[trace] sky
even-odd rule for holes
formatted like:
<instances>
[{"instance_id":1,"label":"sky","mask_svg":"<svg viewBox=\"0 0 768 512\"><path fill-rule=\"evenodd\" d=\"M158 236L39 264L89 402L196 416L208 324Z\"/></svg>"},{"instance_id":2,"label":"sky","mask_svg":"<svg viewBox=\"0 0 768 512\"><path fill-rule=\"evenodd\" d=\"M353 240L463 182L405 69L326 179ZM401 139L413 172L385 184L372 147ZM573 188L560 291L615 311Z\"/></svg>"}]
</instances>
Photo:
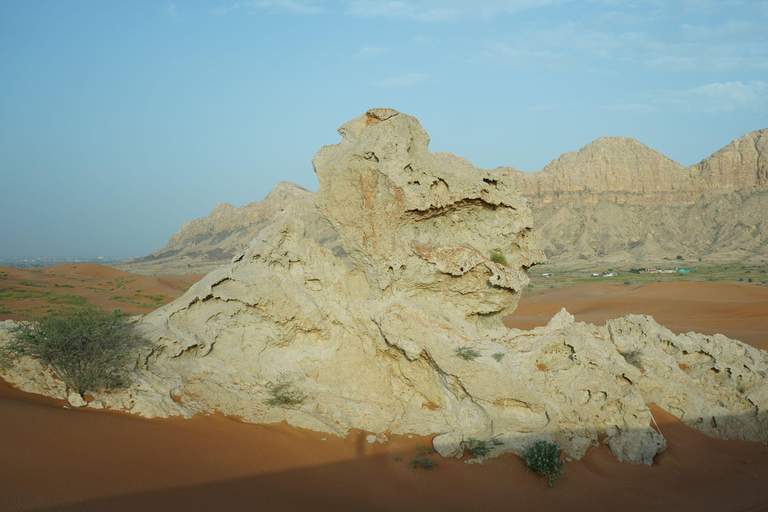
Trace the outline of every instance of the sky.
<instances>
[{"instance_id":1,"label":"sky","mask_svg":"<svg viewBox=\"0 0 768 512\"><path fill-rule=\"evenodd\" d=\"M324 145L340 142L336 128L373 107L390 107L418 118L431 137L431 151L450 151L481 167L511 166L526 172L537 171L566 151L575 151L601 136L631 136L684 165L694 164L746 133L768 126L768 0L381 0L132 1L128 2L0 0L0 258L142 256L161 248L183 222L207 215L219 202L241 205L260 200L281 180L293 181L313 191L318 187L310 159Z\"/></svg>"}]
</instances>

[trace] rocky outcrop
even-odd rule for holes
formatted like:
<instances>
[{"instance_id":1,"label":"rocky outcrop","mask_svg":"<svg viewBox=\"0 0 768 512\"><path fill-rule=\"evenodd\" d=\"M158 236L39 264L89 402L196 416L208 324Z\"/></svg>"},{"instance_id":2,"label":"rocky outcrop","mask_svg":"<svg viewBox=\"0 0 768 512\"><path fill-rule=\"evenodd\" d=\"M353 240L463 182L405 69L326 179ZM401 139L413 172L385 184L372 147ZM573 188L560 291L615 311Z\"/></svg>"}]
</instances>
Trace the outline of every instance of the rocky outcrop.
<instances>
[{"instance_id":1,"label":"rocky outcrop","mask_svg":"<svg viewBox=\"0 0 768 512\"><path fill-rule=\"evenodd\" d=\"M341 143L320 149L313 161L320 185L315 200L320 213L334 229L348 257L346 262L308 234L304 221L289 211L277 212L244 252L209 274L176 301L142 318L139 325L154 347L141 355L131 388L98 395L92 403L148 416L188 415L216 410L258 423L285 421L297 426L344 435L351 428L370 431L379 439L390 433L436 434L433 446L444 456L460 456L470 439L489 442L495 452L522 453L536 438L558 441L570 457L579 458L602 438L620 460L649 464L666 445L646 404L653 401L708 434L764 441L766 429L768 355L723 336L675 335L647 317L632 316L597 326L577 322L563 310L547 326L530 331L506 330L500 318L513 310L527 281L525 270L543 259L531 229L531 212L516 192L509 174L479 169L450 154L430 154L427 135L416 119L389 109L374 109L340 127ZM25 360L3 376L27 389L45 392L45 382L31 379L44 370ZM60 385L50 392L66 397Z\"/></svg>"}]
</instances>

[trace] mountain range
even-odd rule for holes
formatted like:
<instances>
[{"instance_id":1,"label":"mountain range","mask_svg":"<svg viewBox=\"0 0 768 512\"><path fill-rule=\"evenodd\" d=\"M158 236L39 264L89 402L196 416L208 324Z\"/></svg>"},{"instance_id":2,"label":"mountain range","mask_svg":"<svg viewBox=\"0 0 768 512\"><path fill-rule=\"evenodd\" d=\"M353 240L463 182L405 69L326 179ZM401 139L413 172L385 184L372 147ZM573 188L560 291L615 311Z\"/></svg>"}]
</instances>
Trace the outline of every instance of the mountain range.
<instances>
[{"instance_id":1,"label":"mountain range","mask_svg":"<svg viewBox=\"0 0 768 512\"><path fill-rule=\"evenodd\" d=\"M537 172L525 173L510 167L500 167L490 171L512 180L533 211L535 230L550 264L562 267L584 267L601 263L651 265L680 256L685 260L717 263L734 261L765 262L768 256L768 128L746 134L697 164L686 167L632 138L618 137L599 138L578 151L565 153ZM308 235L329 247L340 257L346 256L331 226L315 207L313 193L296 184L281 182L262 200L238 208L226 203L218 204L207 217L186 222L163 248L150 255L123 263L119 267L133 272L151 274L203 273L221 265L246 248L259 231L269 224L278 211L288 211L302 220Z\"/></svg>"}]
</instances>

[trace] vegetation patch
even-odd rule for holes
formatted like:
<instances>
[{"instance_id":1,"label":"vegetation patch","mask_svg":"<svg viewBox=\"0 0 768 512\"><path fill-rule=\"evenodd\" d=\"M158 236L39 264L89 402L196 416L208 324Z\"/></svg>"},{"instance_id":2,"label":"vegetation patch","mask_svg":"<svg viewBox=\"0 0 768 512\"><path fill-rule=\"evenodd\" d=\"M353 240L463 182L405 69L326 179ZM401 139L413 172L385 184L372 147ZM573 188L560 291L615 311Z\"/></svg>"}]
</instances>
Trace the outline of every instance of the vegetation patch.
<instances>
[{"instance_id":1,"label":"vegetation patch","mask_svg":"<svg viewBox=\"0 0 768 512\"><path fill-rule=\"evenodd\" d=\"M151 300L159 304L160 304L165 300L165 296L161 295L155 295L139 293L138 292L134 294L134 296L139 297L146 298Z\"/></svg>"},{"instance_id":2,"label":"vegetation patch","mask_svg":"<svg viewBox=\"0 0 768 512\"><path fill-rule=\"evenodd\" d=\"M490 258L492 262L506 266L508 265L508 262L505 256L500 252L493 252L490 254Z\"/></svg>"},{"instance_id":3,"label":"vegetation patch","mask_svg":"<svg viewBox=\"0 0 768 512\"><path fill-rule=\"evenodd\" d=\"M302 404L307 396L294 388L293 388L291 384L283 383L284 384L273 385L269 385L268 388L271 398L267 399L264 403L270 406L281 406L285 405L289 406Z\"/></svg>"},{"instance_id":4,"label":"vegetation patch","mask_svg":"<svg viewBox=\"0 0 768 512\"><path fill-rule=\"evenodd\" d=\"M46 286L42 284L34 283L27 281L22 281L18 283L23 286L36 287L45 288Z\"/></svg>"},{"instance_id":5,"label":"vegetation patch","mask_svg":"<svg viewBox=\"0 0 768 512\"><path fill-rule=\"evenodd\" d=\"M503 358L505 355L504 353L500 352L492 354L492 357L495 361L500 363Z\"/></svg>"},{"instance_id":6,"label":"vegetation patch","mask_svg":"<svg viewBox=\"0 0 768 512\"><path fill-rule=\"evenodd\" d=\"M427 457L414 458L410 463L411 468L415 469L422 468L429 470L438 464L431 459Z\"/></svg>"},{"instance_id":7,"label":"vegetation patch","mask_svg":"<svg viewBox=\"0 0 768 512\"><path fill-rule=\"evenodd\" d=\"M416 469L421 468L429 470L436 466L437 462L433 461L429 456L437 453L433 447L422 445L417 445L417 457L413 459L410 463L411 468Z\"/></svg>"},{"instance_id":8,"label":"vegetation patch","mask_svg":"<svg viewBox=\"0 0 768 512\"><path fill-rule=\"evenodd\" d=\"M121 317L92 306L78 310L69 316L48 315L31 322L20 323L10 329L10 342L0 348L0 365L9 366L17 358L25 356L37 359L50 367L66 384L79 393L119 387L127 383L129 372L135 362L134 351L147 343L136 333L134 324Z\"/></svg>"},{"instance_id":9,"label":"vegetation patch","mask_svg":"<svg viewBox=\"0 0 768 512\"><path fill-rule=\"evenodd\" d=\"M152 304L138 301L130 299L130 298L117 295L113 295L108 298L108 300L112 300L125 303L132 304L136 305L140 307L151 308L156 308L158 304Z\"/></svg>"},{"instance_id":10,"label":"vegetation patch","mask_svg":"<svg viewBox=\"0 0 768 512\"><path fill-rule=\"evenodd\" d=\"M630 351L620 352L620 353L628 363L632 365L641 370L644 370L641 361L641 353L640 349L635 349Z\"/></svg>"},{"instance_id":11,"label":"vegetation patch","mask_svg":"<svg viewBox=\"0 0 768 512\"><path fill-rule=\"evenodd\" d=\"M456 356L461 358L467 361L473 361L480 356L480 352L475 349L475 348L467 346L462 346L455 349Z\"/></svg>"},{"instance_id":12,"label":"vegetation patch","mask_svg":"<svg viewBox=\"0 0 768 512\"><path fill-rule=\"evenodd\" d=\"M493 448L502 444L502 442L494 438L488 441L481 441L473 438L469 438L462 443L468 453L477 457L485 457Z\"/></svg>"},{"instance_id":13,"label":"vegetation patch","mask_svg":"<svg viewBox=\"0 0 768 512\"><path fill-rule=\"evenodd\" d=\"M539 439L532 444L524 453L524 457L527 466L535 471L538 475L547 479L549 487L552 487L559 476L563 473L562 468L564 461L559 461L559 456L560 448L558 443L552 443Z\"/></svg>"}]
</instances>

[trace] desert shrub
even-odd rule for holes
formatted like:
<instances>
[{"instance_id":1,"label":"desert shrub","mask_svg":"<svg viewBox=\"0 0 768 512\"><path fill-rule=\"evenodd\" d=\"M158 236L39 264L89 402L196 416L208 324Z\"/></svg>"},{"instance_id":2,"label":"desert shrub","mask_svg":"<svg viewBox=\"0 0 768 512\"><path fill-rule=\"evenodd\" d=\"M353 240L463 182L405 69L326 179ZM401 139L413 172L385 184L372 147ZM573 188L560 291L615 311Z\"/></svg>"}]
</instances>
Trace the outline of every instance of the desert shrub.
<instances>
[{"instance_id":1,"label":"desert shrub","mask_svg":"<svg viewBox=\"0 0 768 512\"><path fill-rule=\"evenodd\" d=\"M524 454L524 458L528 467L534 470L539 476L547 478L549 487L553 486L557 478L562 475L562 467L565 461L559 461L559 456L560 448L558 443L552 443L539 439L528 448Z\"/></svg>"},{"instance_id":2,"label":"desert shrub","mask_svg":"<svg viewBox=\"0 0 768 512\"><path fill-rule=\"evenodd\" d=\"M417 458L413 459L410 463L411 468L416 469L420 467L429 470L438 464L431 459L427 457Z\"/></svg>"},{"instance_id":3,"label":"desert shrub","mask_svg":"<svg viewBox=\"0 0 768 512\"><path fill-rule=\"evenodd\" d=\"M641 352L638 348L630 351L621 352L621 354L627 362L637 368L642 370L643 368L641 361Z\"/></svg>"},{"instance_id":4,"label":"desert shrub","mask_svg":"<svg viewBox=\"0 0 768 512\"><path fill-rule=\"evenodd\" d=\"M489 255L492 262L506 266L508 265L508 262L506 258L502 253L498 252L493 252Z\"/></svg>"},{"instance_id":5,"label":"desert shrub","mask_svg":"<svg viewBox=\"0 0 768 512\"><path fill-rule=\"evenodd\" d=\"M502 362L501 361L505 355L504 353L498 352L499 353L494 353L492 356L493 359L498 362Z\"/></svg>"},{"instance_id":6,"label":"desert shrub","mask_svg":"<svg viewBox=\"0 0 768 512\"><path fill-rule=\"evenodd\" d=\"M431 446L430 446L418 444L417 447L417 455L421 456L428 455L436 454L438 452Z\"/></svg>"},{"instance_id":7,"label":"desert shrub","mask_svg":"<svg viewBox=\"0 0 768 512\"><path fill-rule=\"evenodd\" d=\"M293 388L291 384L283 383L284 384L272 385L268 388L272 398L265 400L265 404L272 406L293 405L298 405L303 403L306 397L303 393Z\"/></svg>"},{"instance_id":8,"label":"desert shrub","mask_svg":"<svg viewBox=\"0 0 768 512\"><path fill-rule=\"evenodd\" d=\"M747 281L747 282L751 283L753 282L753 278L751 277L749 277Z\"/></svg>"},{"instance_id":9,"label":"desert shrub","mask_svg":"<svg viewBox=\"0 0 768 512\"><path fill-rule=\"evenodd\" d=\"M456 356L461 358L467 361L472 361L481 355L476 349L466 346L461 346L455 350Z\"/></svg>"},{"instance_id":10,"label":"desert shrub","mask_svg":"<svg viewBox=\"0 0 768 512\"><path fill-rule=\"evenodd\" d=\"M463 441L465 448L468 453L477 457L485 457L493 448L502 444L500 440L494 439L487 441L482 441L472 438Z\"/></svg>"},{"instance_id":11,"label":"desert shrub","mask_svg":"<svg viewBox=\"0 0 768 512\"><path fill-rule=\"evenodd\" d=\"M134 361L132 352L146 343L136 332L135 325L125 318L94 307L88 307L76 311L69 316L47 315L31 322L20 323L9 329L10 341L0 349L0 361L9 366L18 357L26 356L37 359L46 364L71 388L80 393L118 387L127 383L128 375Z\"/></svg>"}]
</instances>

